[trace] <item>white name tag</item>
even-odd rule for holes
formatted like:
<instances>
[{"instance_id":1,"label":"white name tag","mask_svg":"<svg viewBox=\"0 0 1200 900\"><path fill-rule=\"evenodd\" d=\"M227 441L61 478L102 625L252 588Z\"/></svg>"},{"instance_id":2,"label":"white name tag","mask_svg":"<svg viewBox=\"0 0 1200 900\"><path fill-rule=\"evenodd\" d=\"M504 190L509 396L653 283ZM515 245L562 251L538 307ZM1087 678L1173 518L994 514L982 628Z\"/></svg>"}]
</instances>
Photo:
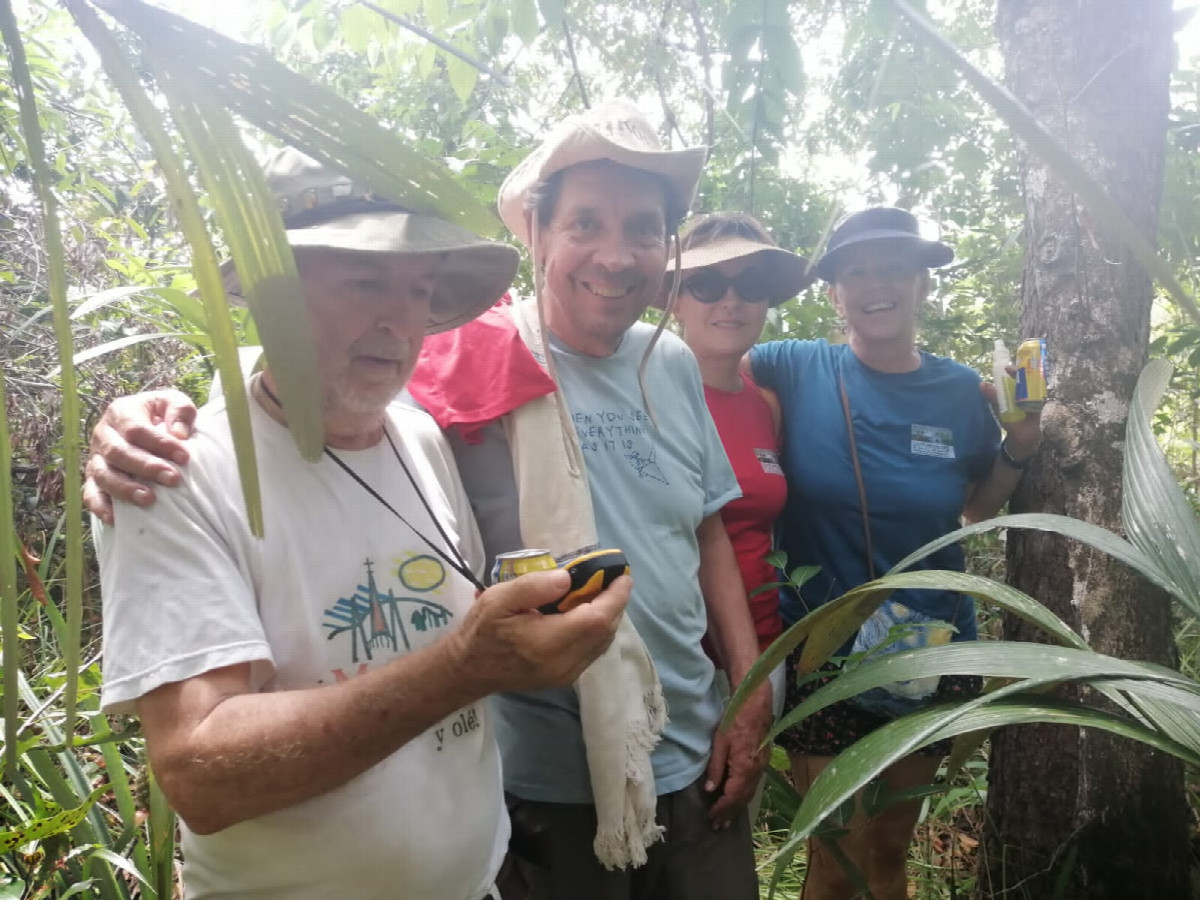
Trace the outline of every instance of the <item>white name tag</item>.
<instances>
[{"instance_id":1,"label":"white name tag","mask_svg":"<svg viewBox=\"0 0 1200 900\"><path fill-rule=\"evenodd\" d=\"M782 476L784 474L779 462L777 453L771 449L754 448L754 453L761 465L764 472L769 474Z\"/></svg>"},{"instance_id":2,"label":"white name tag","mask_svg":"<svg viewBox=\"0 0 1200 900\"><path fill-rule=\"evenodd\" d=\"M931 456L940 458L955 459L954 440L952 431L946 428L917 424L912 424L911 429L911 451L913 455Z\"/></svg>"}]
</instances>

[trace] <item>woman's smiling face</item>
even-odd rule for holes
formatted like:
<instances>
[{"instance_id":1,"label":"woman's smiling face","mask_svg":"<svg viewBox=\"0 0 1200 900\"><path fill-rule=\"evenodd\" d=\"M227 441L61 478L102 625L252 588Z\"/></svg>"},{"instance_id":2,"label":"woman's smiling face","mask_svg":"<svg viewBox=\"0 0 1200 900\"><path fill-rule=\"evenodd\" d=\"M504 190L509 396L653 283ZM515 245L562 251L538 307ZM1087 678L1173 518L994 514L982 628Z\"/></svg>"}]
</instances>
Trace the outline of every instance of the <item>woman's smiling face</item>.
<instances>
[{"instance_id":1,"label":"woman's smiling face","mask_svg":"<svg viewBox=\"0 0 1200 900\"><path fill-rule=\"evenodd\" d=\"M675 314L683 328L685 341L698 358L735 356L739 358L751 348L761 335L766 319L769 304L765 298L753 302L743 299L731 284L720 299L712 303L702 303L688 290L686 277L676 303ZM753 255L720 262L707 268L715 270L727 278L732 279L758 265Z\"/></svg>"},{"instance_id":2,"label":"woman's smiling face","mask_svg":"<svg viewBox=\"0 0 1200 900\"><path fill-rule=\"evenodd\" d=\"M920 305L927 297L930 285L930 272L914 259L911 248L906 243L883 239L845 248L838 259L833 283L829 289L831 301L852 334L869 343L900 342L915 344L916 318Z\"/></svg>"}]
</instances>

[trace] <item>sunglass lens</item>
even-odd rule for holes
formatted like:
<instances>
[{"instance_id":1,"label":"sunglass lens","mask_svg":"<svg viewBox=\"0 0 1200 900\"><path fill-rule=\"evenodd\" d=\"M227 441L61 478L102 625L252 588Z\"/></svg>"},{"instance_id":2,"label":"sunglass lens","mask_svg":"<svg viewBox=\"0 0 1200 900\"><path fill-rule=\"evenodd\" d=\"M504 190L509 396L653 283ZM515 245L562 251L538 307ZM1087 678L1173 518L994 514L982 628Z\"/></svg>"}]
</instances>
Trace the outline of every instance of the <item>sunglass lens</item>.
<instances>
[{"instance_id":1,"label":"sunglass lens","mask_svg":"<svg viewBox=\"0 0 1200 900\"><path fill-rule=\"evenodd\" d=\"M700 270L687 279L684 284L684 288L699 302L709 304L719 301L724 295L729 284L728 280L718 272L707 270Z\"/></svg>"},{"instance_id":2,"label":"sunglass lens","mask_svg":"<svg viewBox=\"0 0 1200 900\"><path fill-rule=\"evenodd\" d=\"M735 287L739 296L746 302L760 302L770 298L772 291L771 280L766 272L757 268L746 269L735 279Z\"/></svg>"}]
</instances>

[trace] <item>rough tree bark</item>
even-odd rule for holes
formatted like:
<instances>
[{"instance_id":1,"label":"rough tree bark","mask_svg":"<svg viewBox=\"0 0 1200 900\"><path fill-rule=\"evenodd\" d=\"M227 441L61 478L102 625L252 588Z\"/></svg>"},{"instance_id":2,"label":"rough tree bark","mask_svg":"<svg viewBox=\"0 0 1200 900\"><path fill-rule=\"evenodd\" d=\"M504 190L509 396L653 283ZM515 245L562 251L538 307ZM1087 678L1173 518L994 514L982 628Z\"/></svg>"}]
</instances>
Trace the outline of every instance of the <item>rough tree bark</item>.
<instances>
[{"instance_id":1,"label":"rough tree bark","mask_svg":"<svg viewBox=\"0 0 1200 900\"><path fill-rule=\"evenodd\" d=\"M1021 175L1026 207L1026 252L1021 319L1021 336L1047 336L1054 369L1053 402L1045 411L1043 448L1014 499L1013 510L1064 513L1119 531L1123 433L1134 382L1146 359L1153 285L1125 250L1041 161L1021 147ZM1046 726L1007 729L993 741L988 862L979 884L983 896L1043 898L1184 898L1188 896L1187 813L1179 763L1101 732ZM1148 237L1156 234L1174 49L1170 0L998 0L997 24L1010 88L1108 190ZM1027 532L1008 536L1010 581L1047 604L1104 653L1171 664L1175 657L1169 605L1165 597L1111 559L1066 541ZM1007 639L1037 639L1028 626L1006 622ZM1055 894L1055 884L1069 872L1065 894Z\"/></svg>"}]
</instances>

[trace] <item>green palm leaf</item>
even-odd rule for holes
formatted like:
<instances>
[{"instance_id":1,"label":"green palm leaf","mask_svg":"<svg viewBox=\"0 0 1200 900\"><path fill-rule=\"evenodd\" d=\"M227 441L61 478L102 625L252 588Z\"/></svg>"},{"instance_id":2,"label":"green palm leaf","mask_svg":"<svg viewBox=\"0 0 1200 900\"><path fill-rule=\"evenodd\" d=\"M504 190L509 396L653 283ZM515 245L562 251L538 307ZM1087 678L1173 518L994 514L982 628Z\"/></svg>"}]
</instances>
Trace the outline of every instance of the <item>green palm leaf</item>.
<instances>
[{"instance_id":1,"label":"green palm leaf","mask_svg":"<svg viewBox=\"0 0 1200 900\"><path fill-rule=\"evenodd\" d=\"M178 16L136 0L99 0L98 5L170 62L176 75L190 85L196 96L209 97L260 128L346 174L382 196L421 212L437 215L484 236L495 236L501 229L498 217L455 181L446 168L411 149L393 133L331 91L288 69L260 48L236 42Z\"/></svg>"},{"instance_id":2,"label":"green palm leaf","mask_svg":"<svg viewBox=\"0 0 1200 900\"><path fill-rule=\"evenodd\" d=\"M849 639L891 592L900 589L934 589L961 592L979 600L992 603L1034 625L1063 645L1087 649L1087 643L1064 622L1044 606L1019 590L987 578L954 571L924 570L915 572L897 572L863 585L818 608L787 630L756 662L732 697L722 723L723 728L731 722L747 696L797 646L804 643L799 670L804 673L815 671Z\"/></svg>"},{"instance_id":3,"label":"green palm leaf","mask_svg":"<svg viewBox=\"0 0 1200 900\"><path fill-rule=\"evenodd\" d=\"M261 536L263 532L262 509L256 462L251 434L249 408L238 359L236 339L213 246L197 200L180 159L161 121L161 114L142 89L124 51L88 4L80 0L67 0L67 6L81 30L96 49L106 71L123 98L133 118L151 146L164 177L169 195L192 253L194 273L204 305L218 371L222 378L249 525L252 533Z\"/></svg>"},{"instance_id":4,"label":"green palm leaf","mask_svg":"<svg viewBox=\"0 0 1200 900\"><path fill-rule=\"evenodd\" d=\"M1044 513L1025 513L997 517L960 528L922 546L896 564L890 572L897 573L939 549L973 535L1004 528L1021 528L1061 534L1097 549L1130 566L1149 580L1171 593L1175 594L1175 583L1152 557L1121 537L1099 526L1066 516Z\"/></svg>"},{"instance_id":5,"label":"green palm leaf","mask_svg":"<svg viewBox=\"0 0 1200 900\"><path fill-rule=\"evenodd\" d=\"M930 708L888 723L850 746L813 781L790 827L789 836L772 857L777 869L787 866L803 841L834 811L892 764L922 746L957 735L990 731L1006 725L1042 723L1082 727L1095 727L1145 743L1195 764L1200 760L1200 748L1186 746L1134 721L1070 701L1022 692L1044 683L1031 679L964 703Z\"/></svg>"},{"instance_id":6,"label":"green palm leaf","mask_svg":"<svg viewBox=\"0 0 1200 900\"><path fill-rule=\"evenodd\" d=\"M259 165L244 145L228 112L194 94L186 81L177 78L158 53L147 53L147 58L155 61L155 68L185 142L196 161L208 195L216 211L260 333L292 435L303 457L313 463L321 457L324 445L323 390L311 322L303 311L303 289L280 215Z\"/></svg>"},{"instance_id":7,"label":"green palm leaf","mask_svg":"<svg viewBox=\"0 0 1200 900\"><path fill-rule=\"evenodd\" d=\"M1148 663L1123 660L1096 653L1092 650L1022 642L986 642L972 641L891 653L845 670L781 719L772 730L772 736L831 704L848 699L872 688L898 681L935 676L958 674L1020 680L1035 679L1045 684L1093 678L1123 678L1131 681L1148 680L1188 693L1195 701L1182 704L1200 716L1200 684L1170 669ZM1176 693L1168 692L1161 696L1178 699Z\"/></svg>"},{"instance_id":8,"label":"green palm leaf","mask_svg":"<svg viewBox=\"0 0 1200 900\"><path fill-rule=\"evenodd\" d=\"M1195 515L1154 436L1149 417L1157 407L1170 380L1173 368L1166 360L1153 360L1141 371L1132 401L1126 429L1126 452L1124 460L1123 524L1131 542L1154 562L1170 583L1170 592L1196 616L1200 616L1200 534Z\"/></svg>"}]
</instances>

